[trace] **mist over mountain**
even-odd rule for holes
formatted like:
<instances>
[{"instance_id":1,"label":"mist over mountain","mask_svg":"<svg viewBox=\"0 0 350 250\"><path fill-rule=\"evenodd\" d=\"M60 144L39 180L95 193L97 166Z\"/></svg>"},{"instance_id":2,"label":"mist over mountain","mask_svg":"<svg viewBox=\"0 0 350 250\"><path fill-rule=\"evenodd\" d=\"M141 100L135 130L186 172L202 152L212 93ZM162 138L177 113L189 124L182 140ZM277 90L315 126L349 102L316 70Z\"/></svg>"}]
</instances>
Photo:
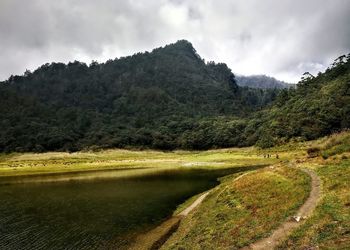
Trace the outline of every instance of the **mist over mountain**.
<instances>
[{"instance_id":1,"label":"mist over mountain","mask_svg":"<svg viewBox=\"0 0 350 250\"><path fill-rule=\"evenodd\" d=\"M277 80L276 78L264 75L256 75L248 76L236 75L236 81L237 85L244 87L258 88L263 89L272 89L277 88L275 89L294 88L296 84L287 83L283 81Z\"/></svg>"},{"instance_id":2,"label":"mist over mountain","mask_svg":"<svg viewBox=\"0 0 350 250\"><path fill-rule=\"evenodd\" d=\"M251 131L254 138L259 138L256 143L262 147L266 147L287 142L291 139L296 140L311 140L339 131L350 128L350 54L339 56L329 68L323 73L314 76L306 72L295 88L285 89L281 91L272 106L259 112L255 118L250 121L252 126L257 128L256 132Z\"/></svg>"}]
</instances>

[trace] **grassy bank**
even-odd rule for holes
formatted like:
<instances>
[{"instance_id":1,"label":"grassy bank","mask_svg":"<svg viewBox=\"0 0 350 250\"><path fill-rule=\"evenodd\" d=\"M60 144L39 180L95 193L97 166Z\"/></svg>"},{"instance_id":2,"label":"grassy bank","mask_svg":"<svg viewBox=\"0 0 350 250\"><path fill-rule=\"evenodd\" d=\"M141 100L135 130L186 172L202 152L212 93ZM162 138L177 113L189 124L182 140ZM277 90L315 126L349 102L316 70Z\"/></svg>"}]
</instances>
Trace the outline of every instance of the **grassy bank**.
<instances>
[{"instance_id":1,"label":"grassy bank","mask_svg":"<svg viewBox=\"0 0 350 250\"><path fill-rule=\"evenodd\" d=\"M164 245L162 249L238 249L268 235L278 226L294 214L307 197L310 189L309 177L297 168L310 168L315 170L322 180L323 184L323 194L313 215L302 222L300 227L291 234L278 248L283 249L348 249L350 245L350 181L350 132L344 132L314 141L301 143L292 143L262 151L263 154L276 153L283 155L284 161L266 169L253 172L235 181L233 176L224 178L222 184L217 187L197 209L181 222L179 229ZM286 167L292 165L296 168Z\"/></svg>"},{"instance_id":2,"label":"grassy bank","mask_svg":"<svg viewBox=\"0 0 350 250\"><path fill-rule=\"evenodd\" d=\"M315 169L315 170L322 180L323 184L323 196L313 215L284 242L279 247L279 249L310 249L314 248L325 249L350 249L350 153L350 133L341 133L320 140L314 143L313 147L318 149L318 156L311 159L307 159L303 162L299 162L299 166L304 166Z\"/></svg>"},{"instance_id":3,"label":"grassy bank","mask_svg":"<svg viewBox=\"0 0 350 250\"><path fill-rule=\"evenodd\" d=\"M143 151L121 150L108 150L97 152L22 154L0 154L0 177L32 175L52 173L62 173L83 172L112 169L139 168L211 168L246 167L254 165L271 165L271 167L254 171L235 181L236 175L228 176L221 179L221 184L214 189L201 204L182 221L177 232L163 245L163 249L229 249L240 248L268 235L289 217L294 214L307 197L310 189L310 178L297 168L310 168L315 170L323 182L322 197L313 215L302 222L300 227L278 247L282 249L307 249L311 248L332 249L348 249L350 245L350 138L350 132L346 131L314 141L306 142L294 142L284 145L264 150L260 150L256 148L226 149L203 151L182 151L164 152L147 150ZM174 213L176 215L193 202L199 196L195 196L180 206ZM270 158L265 157L269 154Z\"/></svg>"},{"instance_id":4,"label":"grassy bank","mask_svg":"<svg viewBox=\"0 0 350 250\"><path fill-rule=\"evenodd\" d=\"M166 152L146 150L144 151L120 150L108 150L97 152L87 152L67 153L63 152L45 153L36 154L32 153L0 155L0 176L13 176L54 173L64 173L101 170L129 168L153 168L157 167L168 168L182 167L195 168L222 168L240 166L262 165L275 163L279 161L274 157L268 158L264 158L259 150L252 148L247 148L243 149L228 149L204 151L180 151ZM289 156L281 154L281 159Z\"/></svg>"},{"instance_id":5,"label":"grassy bank","mask_svg":"<svg viewBox=\"0 0 350 250\"><path fill-rule=\"evenodd\" d=\"M321 249L349 249L350 245L350 164L350 160L344 160L339 163L335 163L322 165L310 165L310 167L314 167L321 178L323 182L323 196L321 201L315 211L312 217L311 217L287 239L284 243L280 245L279 249L308 249L317 247Z\"/></svg>"},{"instance_id":6,"label":"grassy bank","mask_svg":"<svg viewBox=\"0 0 350 250\"><path fill-rule=\"evenodd\" d=\"M243 247L256 240L267 235L269 231L275 228L284 220L295 212L298 207L302 204L307 197L309 189L309 177L304 173L298 170L285 167L275 167L253 172L233 181L235 177L229 178L225 178L224 182L212 191L198 209L183 220L178 230L163 247L163 249L223 249Z\"/></svg>"}]
</instances>

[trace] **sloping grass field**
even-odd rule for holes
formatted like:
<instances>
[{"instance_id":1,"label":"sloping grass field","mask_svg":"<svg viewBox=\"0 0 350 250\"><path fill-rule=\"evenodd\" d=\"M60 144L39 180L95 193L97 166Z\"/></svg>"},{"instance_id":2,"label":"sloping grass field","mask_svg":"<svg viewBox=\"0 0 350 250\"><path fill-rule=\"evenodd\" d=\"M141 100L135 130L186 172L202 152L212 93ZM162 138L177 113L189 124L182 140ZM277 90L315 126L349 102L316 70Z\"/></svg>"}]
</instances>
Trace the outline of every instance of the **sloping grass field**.
<instances>
[{"instance_id":1,"label":"sloping grass field","mask_svg":"<svg viewBox=\"0 0 350 250\"><path fill-rule=\"evenodd\" d=\"M278 153L284 155L284 160L267 168L250 173L237 180L233 177L223 179L221 185L215 188L203 203L195 211L182 221L177 232L163 245L163 249L239 249L271 234L276 227L291 217L306 199L310 190L310 181L308 176L297 168L309 168L315 170L322 181L322 196L312 216L300 222L300 226L279 245L276 249L350 249L350 133L346 131L311 142L289 144L267 150L263 153Z\"/></svg>"},{"instance_id":2,"label":"sloping grass field","mask_svg":"<svg viewBox=\"0 0 350 250\"><path fill-rule=\"evenodd\" d=\"M279 249L309 249L313 248L326 249L350 249L350 132L343 132L320 140L315 142L313 146L319 148L319 156L299 163L299 165L315 169L315 170L322 180L323 184L323 196L313 215L284 242L280 245Z\"/></svg>"},{"instance_id":3,"label":"sloping grass field","mask_svg":"<svg viewBox=\"0 0 350 250\"><path fill-rule=\"evenodd\" d=\"M309 184L310 180L308 175L296 169L290 169L287 167L275 167L256 171L245 175L235 181L235 177L227 178L209 194L207 198L196 211L185 218L182 222L178 230L163 247L163 249L225 249L240 248L268 235L268 233L298 209L307 197L310 185Z\"/></svg>"}]
</instances>

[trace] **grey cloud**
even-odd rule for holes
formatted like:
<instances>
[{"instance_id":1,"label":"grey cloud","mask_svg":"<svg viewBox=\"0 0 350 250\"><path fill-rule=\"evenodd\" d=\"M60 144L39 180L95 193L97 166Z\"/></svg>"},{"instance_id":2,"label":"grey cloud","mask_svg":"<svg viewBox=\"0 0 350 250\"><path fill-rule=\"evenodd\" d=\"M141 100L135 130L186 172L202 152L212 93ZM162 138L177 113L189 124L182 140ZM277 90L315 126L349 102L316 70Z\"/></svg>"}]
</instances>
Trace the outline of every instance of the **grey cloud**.
<instances>
[{"instance_id":1,"label":"grey cloud","mask_svg":"<svg viewBox=\"0 0 350 250\"><path fill-rule=\"evenodd\" d=\"M0 80L8 77L12 74L22 74L26 68L32 70L44 63L54 61L68 62L77 59L89 63L93 58L102 61L154 48L181 39L189 39L204 59L226 62L234 72L244 74L268 74L289 81L296 81L304 71L316 72L325 68L336 56L350 52L350 0L285 0L281 1L271 0L223 0L219 1L211 0L103 0L99 1L89 0L65 0L57 1L35 0L0 0Z\"/></svg>"}]
</instances>

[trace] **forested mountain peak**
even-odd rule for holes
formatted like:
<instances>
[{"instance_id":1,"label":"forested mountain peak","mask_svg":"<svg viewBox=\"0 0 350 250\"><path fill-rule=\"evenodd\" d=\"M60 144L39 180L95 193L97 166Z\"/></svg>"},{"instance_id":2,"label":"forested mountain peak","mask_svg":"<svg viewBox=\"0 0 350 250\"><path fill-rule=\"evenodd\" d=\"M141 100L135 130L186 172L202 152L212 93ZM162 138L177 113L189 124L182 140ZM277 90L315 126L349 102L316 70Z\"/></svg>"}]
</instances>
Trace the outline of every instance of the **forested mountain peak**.
<instances>
[{"instance_id":1,"label":"forested mountain peak","mask_svg":"<svg viewBox=\"0 0 350 250\"><path fill-rule=\"evenodd\" d=\"M189 41L185 40L178 40L177 42L166 45L164 47L160 47L152 50L152 52L167 51L165 52L176 54L194 55L199 58L200 58L192 44Z\"/></svg>"},{"instance_id":2,"label":"forested mountain peak","mask_svg":"<svg viewBox=\"0 0 350 250\"><path fill-rule=\"evenodd\" d=\"M280 90L276 89L257 89L238 86L234 75L225 63L205 62L188 41L181 40L164 47L101 63L93 62L89 65L76 61L67 64L59 63L44 64L33 72L26 71L23 76L12 76L0 86L0 151L22 151L79 150L87 148L134 147L142 147L164 149L184 148L197 149L206 149L214 147L245 146L257 144L264 147L286 142L292 138L313 139L350 126L349 55L341 57L325 72L316 76L306 73L302 81L294 88Z\"/></svg>"},{"instance_id":3,"label":"forested mountain peak","mask_svg":"<svg viewBox=\"0 0 350 250\"><path fill-rule=\"evenodd\" d=\"M55 98L65 97L64 102L68 102L74 97L76 106L82 99L78 97L85 92L89 92L93 90L94 95L107 90L107 95L114 94L112 98L118 98L124 96L128 93L138 91L142 88L142 92L157 92L156 96L166 94L171 100L175 98L178 103L182 103L192 95L202 98L202 102L207 102L207 98L201 95L206 95L208 89L204 90L203 88L210 88L214 91L219 92L223 91L232 99L233 90L237 89L233 75L230 69L224 64L216 64L212 62L205 64L203 59L197 54L191 43L185 40L177 41L179 42L155 49L151 52L139 53L130 56L118 58L102 63L92 62L89 66L84 63L77 61L71 62L67 64L59 63L44 64L32 73L28 70L21 76L12 76L5 82L15 88L17 92L27 95L33 95L48 102L52 102ZM92 103L91 107L97 107ZM178 92L182 92L180 96Z\"/></svg>"},{"instance_id":4,"label":"forested mountain peak","mask_svg":"<svg viewBox=\"0 0 350 250\"><path fill-rule=\"evenodd\" d=\"M76 61L67 64L59 63L44 64L33 72L26 71L23 76L11 76L0 88L0 116L1 120L0 143L0 151L75 150L93 146L106 147L142 146L169 149L179 147L204 148L213 143L199 145L195 142L191 142L192 136L183 132L195 131L200 122L221 117L243 117L268 105L276 96L277 91L245 89L237 87L234 75L225 63L205 62L197 53L190 42L184 39L172 44L146 52L119 58L102 63L93 62L89 65ZM216 142L221 145L228 145L226 140Z\"/></svg>"}]
</instances>

